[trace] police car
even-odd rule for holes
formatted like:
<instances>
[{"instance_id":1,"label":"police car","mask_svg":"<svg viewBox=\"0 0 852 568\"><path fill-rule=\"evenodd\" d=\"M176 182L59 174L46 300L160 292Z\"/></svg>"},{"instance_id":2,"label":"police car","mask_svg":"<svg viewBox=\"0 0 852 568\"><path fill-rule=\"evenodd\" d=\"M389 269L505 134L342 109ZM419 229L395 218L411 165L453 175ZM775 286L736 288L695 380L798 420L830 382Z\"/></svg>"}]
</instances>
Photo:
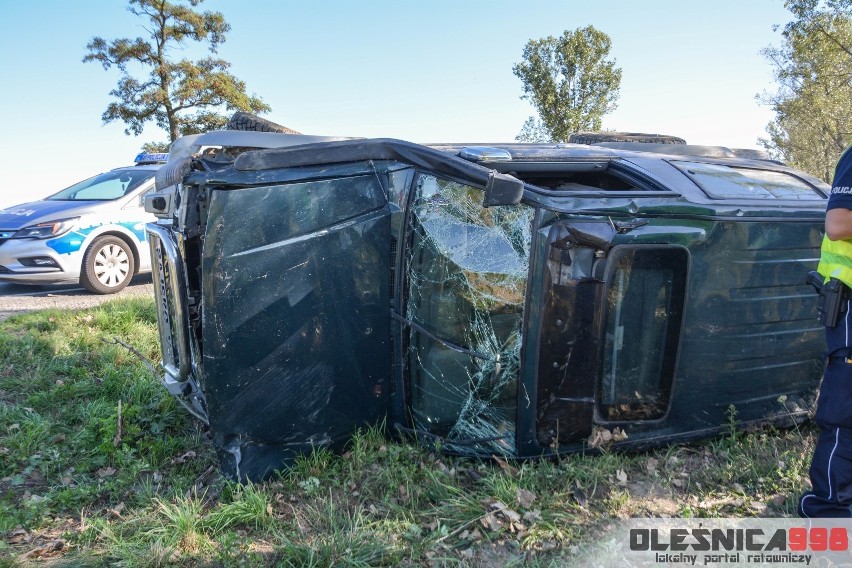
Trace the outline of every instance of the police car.
<instances>
[{"instance_id":1,"label":"police car","mask_svg":"<svg viewBox=\"0 0 852 568\"><path fill-rule=\"evenodd\" d=\"M0 210L0 281L27 284L79 283L89 291L100 294L115 293L124 288L136 273L150 271L150 254L144 226L155 217L143 210L143 196L154 187L154 174L167 159L167 154L142 153L136 156L134 166L117 168L82 181L42 200L15 206Z\"/></svg>"}]
</instances>

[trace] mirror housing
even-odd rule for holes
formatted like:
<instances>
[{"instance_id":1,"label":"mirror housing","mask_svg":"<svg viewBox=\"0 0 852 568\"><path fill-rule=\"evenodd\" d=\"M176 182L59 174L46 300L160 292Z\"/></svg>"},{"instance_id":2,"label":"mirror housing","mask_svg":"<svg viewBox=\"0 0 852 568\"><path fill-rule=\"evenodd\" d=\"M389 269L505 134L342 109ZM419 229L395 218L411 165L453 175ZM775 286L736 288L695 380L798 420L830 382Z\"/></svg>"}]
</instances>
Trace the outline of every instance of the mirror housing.
<instances>
[{"instance_id":1,"label":"mirror housing","mask_svg":"<svg viewBox=\"0 0 852 568\"><path fill-rule=\"evenodd\" d=\"M515 177L492 170L489 174L485 189L485 193L483 203L483 207L487 207L505 205L517 205L523 197L524 183Z\"/></svg>"}]
</instances>

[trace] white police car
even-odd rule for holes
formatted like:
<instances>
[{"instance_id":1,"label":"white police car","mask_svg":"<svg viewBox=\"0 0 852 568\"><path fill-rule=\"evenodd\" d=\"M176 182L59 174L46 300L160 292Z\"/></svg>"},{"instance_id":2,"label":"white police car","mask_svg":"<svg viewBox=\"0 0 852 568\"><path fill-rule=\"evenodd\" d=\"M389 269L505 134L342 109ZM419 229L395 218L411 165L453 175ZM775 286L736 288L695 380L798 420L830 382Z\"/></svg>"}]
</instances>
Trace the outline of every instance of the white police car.
<instances>
[{"instance_id":1,"label":"white police car","mask_svg":"<svg viewBox=\"0 0 852 568\"><path fill-rule=\"evenodd\" d=\"M143 196L154 187L154 174L167 159L168 154L143 154L136 156L135 166L117 168L77 183L45 199L0 210L0 281L28 284L78 283L92 292L102 294L114 293L124 288L135 274L150 271L150 254L144 225L156 218L143 210Z\"/></svg>"}]
</instances>

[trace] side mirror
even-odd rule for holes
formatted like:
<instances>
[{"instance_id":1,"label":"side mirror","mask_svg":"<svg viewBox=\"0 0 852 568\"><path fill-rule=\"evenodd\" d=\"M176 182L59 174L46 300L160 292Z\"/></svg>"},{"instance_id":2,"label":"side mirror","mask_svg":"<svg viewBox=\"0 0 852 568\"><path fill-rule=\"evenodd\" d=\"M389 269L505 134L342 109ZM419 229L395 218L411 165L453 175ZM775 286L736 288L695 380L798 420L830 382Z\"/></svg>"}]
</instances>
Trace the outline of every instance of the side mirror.
<instances>
[{"instance_id":1,"label":"side mirror","mask_svg":"<svg viewBox=\"0 0 852 568\"><path fill-rule=\"evenodd\" d=\"M519 204L523 196L524 184L521 180L507 174L502 174L492 170L486 183L483 207L487 207L505 205L514 205Z\"/></svg>"},{"instance_id":2,"label":"side mirror","mask_svg":"<svg viewBox=\"0 0 852 568\"><path fill-rule=\"evenodd\" d=\"M143 196L143 203L145 211L162 218L168 218L172 213L171 209L172 195L166 192L150 192Z\"/></svg>"}]
</instances>

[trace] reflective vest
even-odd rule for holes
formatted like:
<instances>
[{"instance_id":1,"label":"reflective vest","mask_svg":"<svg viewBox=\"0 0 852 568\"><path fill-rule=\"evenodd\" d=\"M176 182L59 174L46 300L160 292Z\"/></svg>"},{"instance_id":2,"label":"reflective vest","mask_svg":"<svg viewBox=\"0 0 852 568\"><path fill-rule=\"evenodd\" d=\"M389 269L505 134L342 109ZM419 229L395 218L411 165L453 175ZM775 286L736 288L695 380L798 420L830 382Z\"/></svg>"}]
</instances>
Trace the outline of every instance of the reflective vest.
<instances>
[{"instance_id":1,"label":"reflective vest","mask_svg":"<svg viewBox=\"0 0 852 568\"><path fill-rule=\"evenodd\" d=\"M824 236L821 247L821 255L818 267L818 272L827 279L831 277L838 279L848 286L852 287L852 240L840 240L832 241L826 236Z\"/></svg>"},{"instance_id":2,"label":"reflective vest","mask_svg":"<svg viewBox=\"0 0 852 568\"><path fill-rule=\"evenodd\" d=\"M822 240L820 261L817 270L827 280L831 277L836 278L852 288L852 240L842 240L832 241L825 235ZM848 184L849 167L847 163L852 156L852 145L845 149L835 169L832 187L832 194L837 186Z\"/></svg>"}]
</instances>

